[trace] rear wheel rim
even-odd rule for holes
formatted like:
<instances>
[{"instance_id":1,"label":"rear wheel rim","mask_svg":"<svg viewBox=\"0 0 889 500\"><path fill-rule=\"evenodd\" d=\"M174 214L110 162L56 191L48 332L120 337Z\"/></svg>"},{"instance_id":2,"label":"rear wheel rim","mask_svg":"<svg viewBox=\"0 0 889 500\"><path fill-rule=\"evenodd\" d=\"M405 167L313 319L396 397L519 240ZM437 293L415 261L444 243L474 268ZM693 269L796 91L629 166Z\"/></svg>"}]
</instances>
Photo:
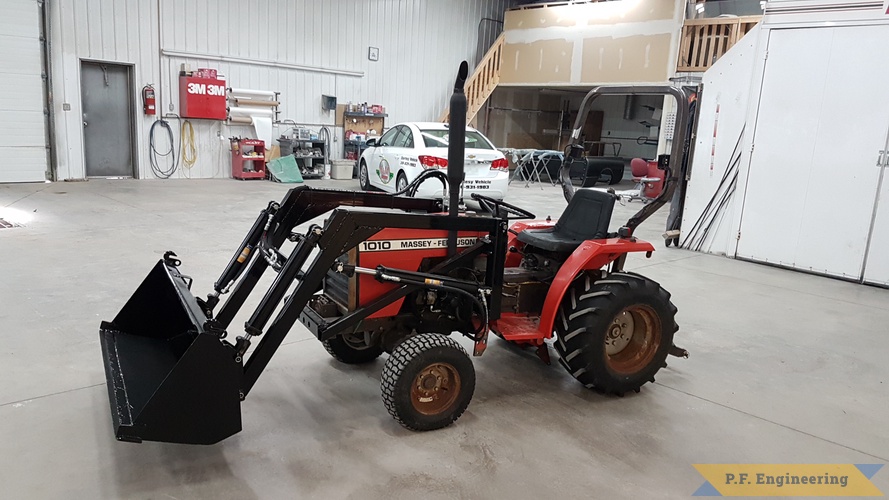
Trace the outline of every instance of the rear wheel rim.
<instances>
[{"instance_id":1,"label":"rear wheel rim","mask_svg":"<svg viewBox=\"0 0 889 500\"><path fill-rule=\"evenodd\" d=\"M647 305L637 304L625 308L616 315L610 324L606 332L605 341L606 361L610 369L615 372L625 374L634 374L646 368L653 360L660 346L661 340L661 325L660 320L654 309Z\"/></svg>"},{"instance_id":2,"label":"rear wheel rim","mask_svg":"<svg viewBox=\"0 0 889 500\"><path fill-rule=\"evenodd\" d=\"M405 178L403 176L399 176L397 180L396 187L396 191L400 191L404 190L407 186L407 182Z\"/></svg>"},{"instance_id":3,"label":"rear wheel rim","mask_svg":"<svg viewBox=\"0 0 889 500\"><path fill-rule=\"evenodd\" d=\"M461 388L461 378L454 366L448 363L432 363L419 372L412 382L411 387L411 402L413 407L418 413L429 416L438 415L452 408L457 401Z\"/></svg>"}]
</instances>

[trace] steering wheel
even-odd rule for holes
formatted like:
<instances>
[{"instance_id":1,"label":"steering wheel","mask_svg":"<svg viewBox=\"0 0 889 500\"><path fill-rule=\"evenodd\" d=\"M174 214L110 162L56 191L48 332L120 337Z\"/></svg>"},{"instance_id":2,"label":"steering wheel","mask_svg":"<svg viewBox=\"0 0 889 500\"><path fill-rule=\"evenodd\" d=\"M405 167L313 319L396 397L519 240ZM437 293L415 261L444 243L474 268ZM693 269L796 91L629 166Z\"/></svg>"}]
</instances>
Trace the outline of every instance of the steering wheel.
<instances>
[{"instance_id":1,"label":"steering wheel","mask_svg":"<svg viewBox=\"0 0 889 500\"><path fill-rule=\"evenodd\" d=\"M471 193L471 198L479 202L483 209L490 212L497 218L506 218L507 220L530 219L535 219L536 217L533 213L508 203L475 193ZM509 214L518 216L510 219Z\"/></svg>"}]
</instances>

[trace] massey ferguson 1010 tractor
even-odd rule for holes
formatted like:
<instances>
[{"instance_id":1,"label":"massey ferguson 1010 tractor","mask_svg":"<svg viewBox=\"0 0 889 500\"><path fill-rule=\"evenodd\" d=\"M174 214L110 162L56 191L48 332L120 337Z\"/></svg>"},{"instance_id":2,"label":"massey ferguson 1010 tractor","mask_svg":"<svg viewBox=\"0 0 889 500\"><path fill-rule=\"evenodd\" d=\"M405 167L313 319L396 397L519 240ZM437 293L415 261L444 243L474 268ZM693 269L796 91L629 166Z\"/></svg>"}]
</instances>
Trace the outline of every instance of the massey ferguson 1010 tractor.
<instances>
[{"instance_id":1,"label":"massey ferguson 1010 tractor","mask_svg":"<svg viewBox=\"0 0 889 500\"><path fill-rule=\"evenodd\" d=\"M472 340L476 357L484 353L490 332L513 344L535 347L541 359L549 362L547 339L552 339L561 364L586 387L616 395L638 390L664 366L667 354L686 355L672 340L678 328L669 294L658 283L624 269L629 252L652 253L653 246L634 237L634 229L671 197L677 178L668 165L665 191L615 232L608 231L615 195L600 190L574 189L567 176L572 160L583 154L580 131L593 99L606 94L668 95L678 100L671 158L682 158L687 118L685 91L671 87L598 87L586 94L560 174L568 204L558 221L539 221L532 213L505 202L473 195L485 210L474 213L460 210L460 184L463 178L466 99L462 91L468 66L461 64L451 101L447 173L429 169L402 192L391 194L296 187L262 211L205 300L191 293L192 279L179 271L180 261L169 251L154 267L113 321L101 323L100 334L115 435L119 440L212 444L241 431L240 407L278 347L298 320L315 335L334 358L348 364L367 363L388 352L381 378L382 397L388 412L405 427L422 432L451 425L467 409L477 381L470 356L450 335L456 332ZM239 335L229 336L233 319L266 270L278 273ZM423 181L444 183L448 188L449 200L410 197ZM326 213L325 222L298 233L296 227ZM293 242L292 249L282 254L286 242Z\"/></svg>"}]
</instances>

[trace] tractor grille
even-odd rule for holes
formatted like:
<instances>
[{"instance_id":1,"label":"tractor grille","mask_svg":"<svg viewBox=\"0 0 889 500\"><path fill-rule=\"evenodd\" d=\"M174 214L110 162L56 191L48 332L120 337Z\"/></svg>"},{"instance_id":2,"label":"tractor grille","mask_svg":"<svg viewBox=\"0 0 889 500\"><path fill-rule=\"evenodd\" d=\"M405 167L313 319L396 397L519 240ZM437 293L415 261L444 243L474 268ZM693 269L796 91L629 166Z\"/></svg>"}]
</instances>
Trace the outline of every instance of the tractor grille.
<instances>
[{"instance_id":1,"label":"tractor grille","mask_svg":"<svg viewBox=\"0 0 889 500\"><path fill-rule=\"evenodd\" d=\"M345 307L349 306L349 292L350 278L343 274L332 271L329 271L324 281L324 294L331 299Z\"/></svg>"},{"instance_id":2,"label":"tractor grille","mask_svg":"<svg viewBox=\"0 0 889 500\"><path fill-rule=\"evenodd\" d=\"M354 310L357 304L357 294L355 288L357 279L353 279L341 273L337 273L331 270L327 274L324 280L324 294L341 306L349 310ZM354 264L355 258L350 258L350 254L344 254L337 259L337 261Z\"/></svg>"}]
</instances>

